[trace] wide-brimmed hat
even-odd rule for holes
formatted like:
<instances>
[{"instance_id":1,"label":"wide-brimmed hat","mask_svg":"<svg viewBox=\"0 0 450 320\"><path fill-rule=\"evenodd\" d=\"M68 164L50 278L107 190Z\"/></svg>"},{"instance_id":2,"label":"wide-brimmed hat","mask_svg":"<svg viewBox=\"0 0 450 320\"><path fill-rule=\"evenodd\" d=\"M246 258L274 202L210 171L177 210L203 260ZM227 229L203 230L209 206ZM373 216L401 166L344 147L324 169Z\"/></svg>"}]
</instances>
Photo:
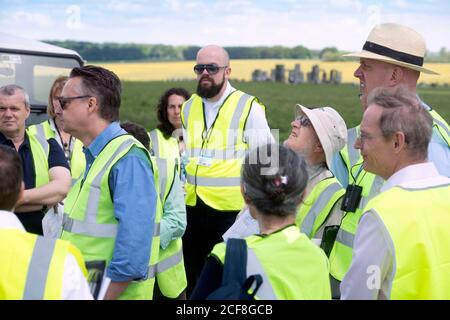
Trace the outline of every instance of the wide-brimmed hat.
<instances>
[{"instance_id":1,"label":"wide-brimmed hat","mask_svg":"<svg viewBox=\"0 0 450 320\"><path fill-rule=\"evenodd\" d=\"M334 154L340 150L346 145L347 139L347 127L344 120L337 111L330 107L319 107L310 109L299 104L296 105L297 111L296 109L297 116L306 115L309 119L318 137L324 151L327 165L329 169L331 169L331 165Z\"/></svg>"},{"instance_id":2,"label":"wide-brimmed hat","mask_svg":"<svg viewBox=\"0 0 450 320\"><path fill-rule=\"evenodd\" d=\"M386 23L375 26L371 31L365 43L361 52L346 54L343 56L364 58L377 60L401 66L429 74L437 74L439 73L423 67L424 59L426 51L426 46L424 38L418 33L412 29L402 25L391 23Z\"/></svg>"}]
</instances>

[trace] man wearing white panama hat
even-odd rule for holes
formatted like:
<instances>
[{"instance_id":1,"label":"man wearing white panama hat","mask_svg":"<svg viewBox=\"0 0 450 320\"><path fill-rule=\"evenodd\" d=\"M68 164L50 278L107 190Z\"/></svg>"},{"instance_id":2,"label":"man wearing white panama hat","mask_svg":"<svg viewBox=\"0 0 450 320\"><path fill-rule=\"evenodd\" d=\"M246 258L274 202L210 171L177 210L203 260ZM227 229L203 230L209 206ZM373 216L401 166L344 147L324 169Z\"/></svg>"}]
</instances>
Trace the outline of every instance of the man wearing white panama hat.
<instances>
[{"instance_id":1,"label":"man wearing white panama hat","mask_svg":"<svg viewBox=\"0 0 450 320\"><path fill-rule=\"evenodd\" d=\"M416 93L416 87L421 72L429 74L438 74L422 66L426 50L425 42L421 35L408 27L392 23L386 23L374 27L370 33L362 51L345 55L360 58L360 64L353 75L360 80L360 97L363 110L367 109L367 97L375 88L380 87L392 88L404 85L409 91ZM343 219L332 251L330 255L330 270L333 280L339 280L335 284L342 280L350 265L352 257L354 237L363 209L369 200L379 193L384 181L382 177L365 171L363 160L358 150L354 148L354 144L359 134L359 126L348 130L348 140L346 148L342 149L333 159L332 170L342 184L347 187L346 199L360 199L359 203L344 208L347 212ZM444 176L450 176L450 129L446 121L434 110L422 101L422 107L428 110L433 119L433 132L431 140L428 146L428 160L434 163L440 174Z\"/></svg>"}]
</instances>

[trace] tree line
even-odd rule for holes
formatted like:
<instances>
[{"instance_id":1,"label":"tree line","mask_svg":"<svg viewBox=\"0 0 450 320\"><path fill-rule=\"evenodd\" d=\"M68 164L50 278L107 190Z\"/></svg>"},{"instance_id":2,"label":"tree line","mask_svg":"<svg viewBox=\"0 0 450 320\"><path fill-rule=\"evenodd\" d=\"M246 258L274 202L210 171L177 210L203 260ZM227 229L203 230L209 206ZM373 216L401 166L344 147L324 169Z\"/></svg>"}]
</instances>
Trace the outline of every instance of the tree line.
<instances>
[{"instance_id":1,"label":"tree line","mask_svg":"<svg viewBox=\"0 0 450 320\"><path fill-rule=\"evenodd\" d=\"M199 46L176 46L160 44L110 43L97 43L67 40L63 41L43 40L44 42L77 51L85 60L102 62L109 61L140 61L138 60L170 61L195 60L196 54L200 48ZM325 61L345 61L349 59L341 56L346 52L338 50L336 47L327 47L320 50L310 49L300 45L294 47L276 46L268 46L246 47L239 46L233 47L224 47L229 53L231 59L319 59ZM439 53L432 54L426 59L430 62L450 62L450 53L443 47Z\"/></svg>"}]
</instances>

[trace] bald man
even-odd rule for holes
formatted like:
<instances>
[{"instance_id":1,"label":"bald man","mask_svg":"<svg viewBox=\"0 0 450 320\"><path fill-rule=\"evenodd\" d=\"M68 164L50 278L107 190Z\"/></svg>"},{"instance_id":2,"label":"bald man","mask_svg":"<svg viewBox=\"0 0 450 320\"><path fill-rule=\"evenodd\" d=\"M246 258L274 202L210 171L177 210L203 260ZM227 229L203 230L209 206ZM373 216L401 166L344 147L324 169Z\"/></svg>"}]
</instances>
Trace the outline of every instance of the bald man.
<instances>
[{"instance_id":1,"label":"bald man","mask_svg":"<svg viewBox=\"0 0 450 320\"><path fill-rule=\"evenodd\" d=\"M244 202L240 192L240 168L246 152L260 145L274 142L265 115L265 106L256 98L232 87L229 81L231 74L230 59L225 49L215 45L209 45L199 50L194 68L198 80L197 91L183 106L182 111L183 132L186 143L188 161L186 165L187 180L186 184L187 228L184 237L184 253L188 284L188 296L192 290L203 266L204 260L215 244L222 241L221 236L233 223Z\"/></svg>"}]
</instances>

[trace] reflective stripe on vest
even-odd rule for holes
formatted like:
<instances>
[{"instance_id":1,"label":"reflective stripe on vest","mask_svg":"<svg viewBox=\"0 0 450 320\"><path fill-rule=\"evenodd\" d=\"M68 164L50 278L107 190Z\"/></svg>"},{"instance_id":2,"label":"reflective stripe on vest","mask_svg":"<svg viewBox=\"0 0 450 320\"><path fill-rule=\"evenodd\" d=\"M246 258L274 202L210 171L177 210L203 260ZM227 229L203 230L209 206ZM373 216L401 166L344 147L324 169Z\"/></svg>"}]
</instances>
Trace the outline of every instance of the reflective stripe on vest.
<instances>
[{"instance_id":1,"label":"reflective stripe on vest","mask_svg":"<svg viewBox=\"0 0 450 320\"><path fill-rule=\"evenodd\" d=\"M263 280L262 284L257 293L257 298L264 300L278 300L271 285L268 277L254 252L251 248L247 248L247 276L255 275L260 274Z\"/></svg>"},{"instance_id":2,"label":"reflective stripe on vest","mask_svg":"<svg viewBox=\"0 0 450 320\"><path fill-rule=\"evenodd\" d=\"M379 176L375 176L374 182L370 185L370 189L371 188L367 197L362 197L356 212L352 213L352 212L347 213L344 219L350 218L350 215L358 216L358 223L364 209L369 201L377 195L379 194L381 188L384 183L384 179ZM356 232L356 228L354 231L355 233L351 233L347 231L340 227L337 236L336 241L341 243L353 249L353 244L354 238Z\"/></svg>"},{"instance_id":3,"label":"reflective stripe on vest","mask_svg":"<svg viewBox=\"0 0 450 320\"><path fill-rule=\"evenodd\" d=\"M131 135L125 134L114 138L110 140L95 159L86 175L84 181L79 180L69 193L66 199L65 211L69 216L64 225L61 237L70 241L78 247L87 261L102 260L109 264L113 255L118 222L114 214L114 204L110 195L108 176L115 164L121 159L134 147L141 149L147 156L153 171L153 176L156 192L159 193L158 170L156 165L146 149L135 139ZM154 276L152 269L158 262L160 242L159 237L160 222L162 211L161 202L158 195L156 198L155 227L151 245L150 261L146 267L151 269L147 279L131 282L125 291L121 293L119 299L151 299L153 294ZM96 229L105 226L107 237L92 236L97 232L87 228L95 225ZM70 225L75 226L77 222L82 227L86 233L78 233L68 230ZM73 220L73 224L67 221Z\"/></svg>"},{"instance_id":4,"label":"reflective stripe on vest","mask_svg":"<svg viewBox=\"0 0 450 320\"><path fill-rule=\"evenodd\" d=\"M26 134L28 136L32 155L35 172L35 188L49 183L50 180L49 175L48 159L49 153L49 146L48 142L44 137L40 137L27 131Z\"/></svg>"},{"instance_id":5,"label":"reflective stripe on vest","mask_svg":"<svg viewBox=\"0 0 450 320\"><path fill-rule=\"evenodd\" d=\"M219 186L239 186L240 184L240 178L231 177L229 178L214 178L196 177L191 175L187 175L186 179L188 183L192 184L196 184L198 186L212 187Z\"/></svg>"},{"instance_id":6,"label":"reflective stripe on vest","mask_svg":"<svg viewBox=\"0 0 450 320\"><path fill-rule=\"evenodd\" d=\"M371 187L367 195L368 196L362 196L358 207L355 212L347 212L342 219L340 228L339 229L329 258L330 264L330 273L336 280L341 281L350 267L353 253L354 240L360 218L364 211L363 211L369 201L377 195L378 195L384 182L382 178L366 172L359 184L363 186L363 193L365 195L367 188Z\"/></svg>"},{"instance_id":7,"label":"reflective stripe on vest","mask_svg":"<svg viewBox=\"0 0 450 320\"><path fill-rule=\"evenodd\" d=\"M159 141L157 133L155 128L155 130L150 131L149 134L151 141L152 145L153 155L156 157L160 157L159 150Z\"/></svg>"},{"instance_id":8,"label":"reflective stripe on vest","mask_svg":"<svg viewBox=\"0 0 450 320\"><path fill-rule=\"evenodd\" d=\"M11 228L0 228L0 300L61 300L63 293L63 279L65 268L65 263L69 253L74 257L84 276L86 276L86 270L84 266L84 261L79 250L68 242L61 240L46 238L17 229Z\"/></svg>"},{"instance_id":9,"label":"reflective stripe on vest","mask_svg":"<svg viewBox=\"0 0 450 320\"><path fill-rule=\"evenodd\" d=\"M29 266L29 270L26 281L23 298L25 300L43 300L46 286L49 268L53 255L56 242L56 239L53 239L41 237L37 237Z\"/></svg>"},{"instance_id":10,"label":"reflective stripe on vest","mask_svg":"<svg viewBox=\"0 0 450 320\"><path fill-rule=\"evenodd\" d=\"M86 165L85 162L85 156L82 150L83 145L80 140L71 137L73 140L73 145L70 151L69 163L72 180L72 187L76 181L83 173ZM57 139L57 135L56 128L51 124L50 120L48 120L38 124L29 126L27 129L29 133L33 134L42 142L52 138L57 141L62 139L61 138Z\"/></svg>"},{"instance_id":11,"label":"reflective stripe on vest","mask_svg":"<svg viewBox=\"0 0 450 320\"><path fill-rule=\"evenodd\" d=\"M118 224L101 224L97 223L97 216L98 212L101 188L100 187L102 178L108 170L111 163L115 160L116 156L128 148L134 143L133 140L125 140L115 151L113 155L108 160L106 164L93 180L89 193L85 217L83 221L72 219L66 213L64 216L65 220L63 222L63 230L74 233L95 237L103 237L114 238L117 233Z\"/></svg>"},{"instance_id":12,"label":"reflective stripe on vest","mask_svg":"<svg viewBox=\"0 0 450 320\"><path fill-rule=\"evenodd\" d=\"M430 114L432 117L434 122L434 126L436 126L437 130L440 134L443 139L447 144L449 147L450 145L450 129L448 125L445 121L435 110L430 110Z\"/></svg>"},{"instance_id":13,"label":"reflective stripe on vest","mask_svg":"<svg viewBox=\"0 0 450 320\"><path fill-rule=\"evenodd\" d=\"M335 182L328 186L321 193L317 199L315 199L313 204L307 213L301 224L301 232L305 233L310 238L314 236L313 233L314 224L319 216L325 209L333 195L340 190L343 192L342 186L337 182ZM317 184L310 194L313 193L315 188L319 186L319 184ZM333 206L329 209L332 210ZM326 216L328 217L329 211ZM323 180L321 181L327 181Z\"/></svg>"},{"instance_id":14,"label":"reflective stripe on vest","mask_svg":"<svg viewBox=\"0 0 450 320\"><path fill-rule=\"evenodd\" d=\"M162 202L163 208L166 198L167 198L166 191L168 189L167 185L168 183L167 160L165 159L159 158L155 158L159 171L160 191L160 198Z\"/></svg>"},{"instance_id":15,"label":"reflective stripe on vest","mask_svg":"<svg viewBox=\"0 0 450 320\"><path fill-rule=\"evenodd\" d=\"M199 148L192 148L187 150L186 151L186 155L189 157L200 157L201 155L205 155L215 160L229 160L240 159L245 157L247 151L245 150L213 150L209 149L207 150Z\"/></svg>"},{"instance_id":16,"label":"reflective stripe on vest","mask_svg":"<svg viewBox=\"0 0 450 320\"><path fill-rule=\"evenodd\" d=\"M159 253L159 260L156 266L151 266L150 272L156 274L159 290L165 297L172 298L177 298L186 287L187 283L185 270L183 260L182 240L181 237L169 242L168 246L164 249L160 248ZM178 179L176 169L176 165L173 159L168 159L156 158L156 162L159 170L160 190L160 196L163 207L165 206L167 198L171 191L174 179ZM165 213L163 208L163 217Z\"/></svg>"},{"instance_id":17,"label":"reflective stripe on vest","mask_svg":"<svg viewBox=\"0 0 450 320\"><path fill-rule=\"evenodd\" d=\"M176 165L178 172L181 172L181 162L179 146L177 139L172 136L166 139L162 131L157 128L148 133L150 140L150 145L151 151L153 156L157 158L169 159L173 159Z\"/></svg>"},{"instance_id":18,"label":"reflective stripe on vest","mask_svg":"<svg viewBox=\"0 0 450 320\"><path fill-rule=\"evenodd\" d=\"M180 263L183 259L183 251L182 249L178 251L173 255L163 260L159 261L156 267L156 273L161 273L168 270L174 266Z\"/></svg>"},{"instance_id":19,"label":"reflective stripe on vest","mask_svg":"<svg viewBox=\"0 0 450 320\"><path fill-rule=\"evenodd\" d=\"M377 215L387 230L394 248L392 271L393 279L390 293L387 298L395 299L412 300L450 299L450 253L449 248L450 238L448 230L450 223L450 183L445 183L440 185L418 188L405 188L397 186L382 193L368 203L366 211L370 211Z\"/></svg>"},{"instance_id":20,"label":"reflective stripe on vest","mask_svg":"<svg viewBox=\"0 0 450 320\"><path fill-rule=\"evenodd\" d=\"M193 100L192 97L188 101L187 100L183 106L182 118L182 122L184 128L188 127L187 126L187 123L184 122L188 119L188 116L193 103L194 99Z\"/></svg>"},{"instance_id":21,"label":"reflective stripe on vest","mask_svg":"<svg viewBox=\"0 0 450 320\"><path fill-rule=\"evenodd\" d=\"M228 95L219 110L215 120L211 127L206 131L203 109L204 107L202 98L194 94L182 107L182 121L187 133L186 140L186 153L189 157L189 161L186 167L186 204L194 207L197 195L209 206L219 211L238 210L243 207L243 200L240 190L240 168L248 147L244 137L245 122L250 112L252 102L255 98L240 91L234 91ZM209 159L211 165L202 165L201 158Z\"/></svg>"},{"instance_id":22,"label":"reflective stripe on vest","mask_svg":"<svg viewBox=\"0 0 450 320\"><path fill-rule=\"evenodd\" d=\"M335 242L336 241L347 246L353 248L354 240L355 235L347 231L340 228L337 234Z\"/></svg>"}]
</instances>

